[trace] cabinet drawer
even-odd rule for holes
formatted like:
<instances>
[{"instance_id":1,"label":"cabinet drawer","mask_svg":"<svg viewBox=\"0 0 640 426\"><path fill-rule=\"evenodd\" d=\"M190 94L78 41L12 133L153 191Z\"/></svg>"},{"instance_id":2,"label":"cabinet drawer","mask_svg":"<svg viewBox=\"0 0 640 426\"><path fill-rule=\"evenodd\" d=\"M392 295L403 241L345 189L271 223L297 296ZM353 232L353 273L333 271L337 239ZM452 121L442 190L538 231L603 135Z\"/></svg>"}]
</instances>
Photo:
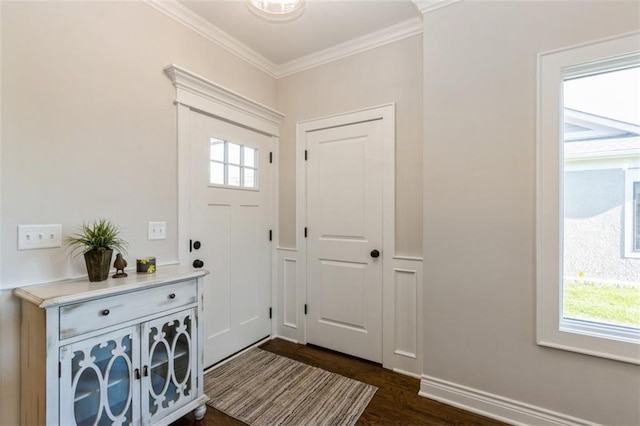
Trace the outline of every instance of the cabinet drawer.
<instances>
[{"instance_id":1,"label":"cabinet drawer","mask_svg":"<svg viewBox=\"0 0 640 426\"><path fill-rule=\"evenodd\" d=\"M196 281L188 281L102 298L68 305L60 307L60 336L61 340L149 315L196 302L197 298Z\"/></svg>"}]
</instances>

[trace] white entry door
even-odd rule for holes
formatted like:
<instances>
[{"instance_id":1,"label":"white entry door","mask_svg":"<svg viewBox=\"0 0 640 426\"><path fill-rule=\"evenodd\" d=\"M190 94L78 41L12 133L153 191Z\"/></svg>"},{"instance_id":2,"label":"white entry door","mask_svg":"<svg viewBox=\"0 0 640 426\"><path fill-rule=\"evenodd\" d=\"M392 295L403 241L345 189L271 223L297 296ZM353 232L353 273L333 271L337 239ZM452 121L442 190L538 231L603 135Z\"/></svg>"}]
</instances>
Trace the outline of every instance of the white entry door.
<instances>
[{"instance_id":1,"label":"white entry door","mask_svg":"<svg viewBox=\"0 0 640 426\"><path fill-rule=\"evenodd\" d=\"M271 137L192 111L190 115L190 176L192 261L199 260L211 274L205 276L204 299L204 366L209 366L270 335L271 273L269 147Z\"/></svg>"},{"instance_id":2,"label":"white entry door","mask_svg":"<svg viewBox=\"0 0 640 426\"><path fill-rule=\"evenodd\" d=\"M307 170L307 261L308 269L307 308L307 342L377 362L382 362L382 195L382 119L308 132L306 132L306 144L308 153Z\"/></svg>"}]
</instances>

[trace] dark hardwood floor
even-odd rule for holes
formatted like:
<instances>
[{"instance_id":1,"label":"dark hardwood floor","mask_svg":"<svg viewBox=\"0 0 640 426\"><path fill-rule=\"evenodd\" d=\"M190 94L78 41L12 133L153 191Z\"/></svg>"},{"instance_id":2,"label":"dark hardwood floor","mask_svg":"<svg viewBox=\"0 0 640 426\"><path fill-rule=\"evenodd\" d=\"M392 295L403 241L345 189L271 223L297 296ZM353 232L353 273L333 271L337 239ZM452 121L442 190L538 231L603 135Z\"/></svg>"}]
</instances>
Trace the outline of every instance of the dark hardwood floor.
<instances>
[{"instance_id":1,"label":"dark hardwood floor","mask_svg":"<svg viewBox=\"0 0 640 426\"><path fill-rule=\"evenodd\" d=\"M376 386L378 390L358 421L360 425L503 425L503 423L428 399L418 396L420 381L416 379L383 368L378 364L311 345L299 345L279 339L274 339L260 346L260 348L289 358ZM208 406L206 415L203 420L196 422L188 416L174 423L173 426L191 425L210 426L242 425L244 424Z\"/></svg>"}]
</instances>

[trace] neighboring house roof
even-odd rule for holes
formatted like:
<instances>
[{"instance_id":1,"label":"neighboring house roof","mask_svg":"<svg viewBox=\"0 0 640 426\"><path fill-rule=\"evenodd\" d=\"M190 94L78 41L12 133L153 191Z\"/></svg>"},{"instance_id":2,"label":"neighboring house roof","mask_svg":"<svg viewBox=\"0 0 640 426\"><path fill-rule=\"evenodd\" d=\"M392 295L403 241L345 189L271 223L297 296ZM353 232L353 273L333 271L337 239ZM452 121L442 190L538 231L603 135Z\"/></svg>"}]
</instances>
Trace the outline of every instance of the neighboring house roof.
<instances>
[{"instance_id":1,"label":"neighboring house roof","mask_svg":"<svg viewBox=\"0 0 640 426\"><path fill-rule=\"evenodd\" d=\"M640 157L640 125L624 122L571 109L564 108L564 153L565 159L590 159L624 157Z\"/></svg>"},{"instance_id":2,"label":"neighboring house roof","mask_svg":"<svg viewBox=\"0 0 640 426\"><path fill-rule=\"evenodd\" d=\"M566 158L576 158L613 157L640 155L640 136L630 137L608 139L598 139L586 141L582 141L578 143L568 142L564 143L564 152Z\"/></svg>"},{"instance_id":3,"label":"neighboring house roof","mask_svg":"<svg viewBox=\"0 0 640 426\"><path fill-rule=\"evenodd\" d=\"M608 139L640 136L640 125L620 121L568 108L564 108L564 142L599 139Z\"/></svg>"}]
</instances>

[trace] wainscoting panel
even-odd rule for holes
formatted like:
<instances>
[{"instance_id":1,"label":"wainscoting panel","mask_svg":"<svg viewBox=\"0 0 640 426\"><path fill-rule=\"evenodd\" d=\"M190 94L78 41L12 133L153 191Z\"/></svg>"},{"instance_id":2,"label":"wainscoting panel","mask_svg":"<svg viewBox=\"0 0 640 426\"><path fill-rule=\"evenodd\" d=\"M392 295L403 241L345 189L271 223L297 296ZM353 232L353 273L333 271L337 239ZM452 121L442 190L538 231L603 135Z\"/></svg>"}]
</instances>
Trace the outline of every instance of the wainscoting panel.
<instances>
[{"instance_id":1,"label":"wainscoting panel","mask_svg":"<svg viewBox=\"0 0 640 426\"><path fill-rule=\"evenodd\" d=\"M298 318L297 299L297 259L292 257L285 257L282 264L283 274L283 303L284 326L297 329L299 324Z\"/></svg>"},{"instance_id":2,"label":"wainscoting panel","mask_svg":"<svg viewBox=\"0 0 640 426\"><path fill-rule=\"evenodd\" d=\"M417 359L417 314L418 294L417 271L397 268L394 271L394 308L395 312L394 321L394 354L403 356L414 359Z\"/></svg>"},{"instance_id":3,"label":"wainscoting panel","mask_svg":"<svg viewBox=\"0 0 640 426\"><path fill-rule=\"evenodd\" d=\"M422 325L422 258L396 257L389 256L385 261L383 276L383 367L420 379L422 371L423 326ZM277 267L275 317L276 322L274 336L298 343L306 343L304 305L306 301L305 259L300 259L298 250L293 249L277 248Z\"/></svg>"},{"instance_id":4,"label":"wainscoting panel","mask_svg":"<svg viewBox=\"0 0 640 426\"><path fill-rule=\"evenodd\" d=\"M385 271L383 288L383 307L384 311L383 340L384 366L393 370L419 378L422 372L422 259L396 256L389 260L392 265L385 265Z\"/></svg>"},{"instance_id":5,"label":"wainscoting panel","mask_svg":"<svg viewBox=\"0 0 640 426\"><path fill-rule=\"evenodd\" d=\"M276 302L274 307L276 324L274 336L280 337L298 343L304 343L304 334L305 330L304 315L304 301L301 288L303 272L298 257L298 253L296 249L279 248L276 250L277 260L277 278L275 285L277 289Z\"/></svg>"}]
</instances>

